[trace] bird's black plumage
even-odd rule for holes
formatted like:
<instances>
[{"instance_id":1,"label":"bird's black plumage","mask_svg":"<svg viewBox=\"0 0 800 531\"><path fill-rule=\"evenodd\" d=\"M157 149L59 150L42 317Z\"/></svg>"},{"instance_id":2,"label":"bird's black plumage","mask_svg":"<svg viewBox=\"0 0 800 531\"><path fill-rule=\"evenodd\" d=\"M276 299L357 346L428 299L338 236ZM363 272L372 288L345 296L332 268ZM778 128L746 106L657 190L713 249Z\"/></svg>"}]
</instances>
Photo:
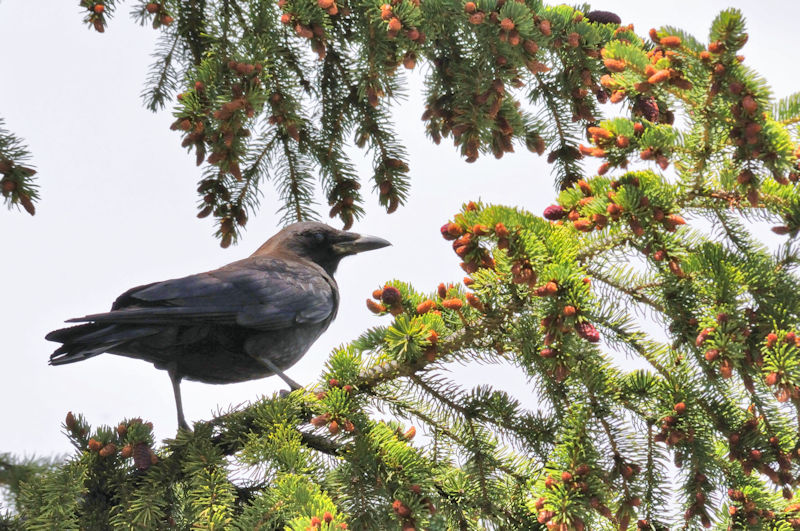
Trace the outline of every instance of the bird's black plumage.
<instances>
[{"instance_id":1,"label":"bird's black plumage","mask_svg":"<svg viewBox=\"0 0 800 531\"><path fill-rule=\"evenodd\" d=\"M63 344L50 357L50 364L59 365L80 361L105 352L144 360L170 372L175 389L180 421L184 425L178 385L182 378L217 384L245 381L277 374L286 379L282 372L300 359L336 316L339 301L338 288L333 276L339 262L344 256L389 245L385 240L337 230L321 223L303 222L285 228L269 240L250 257L212 271L132 288L117 298L110 311L69 320L83 324L54 331L45 338Z\"/></svg>"}]
</instances>

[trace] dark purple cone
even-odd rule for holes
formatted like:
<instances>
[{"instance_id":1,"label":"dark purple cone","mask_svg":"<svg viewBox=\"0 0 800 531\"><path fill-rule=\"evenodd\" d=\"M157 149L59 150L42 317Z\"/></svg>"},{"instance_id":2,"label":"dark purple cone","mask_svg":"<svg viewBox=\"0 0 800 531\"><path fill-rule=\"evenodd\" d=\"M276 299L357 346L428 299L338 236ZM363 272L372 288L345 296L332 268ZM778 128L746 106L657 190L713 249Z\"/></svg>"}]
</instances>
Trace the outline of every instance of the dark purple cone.
<instances>
[{"instance_id":1,"label":"dark purple cone","mask_svg":"<svg viewBox=\"0 0 800 531\"><path fill-rule=\"evenodd\" d=\"M147 470L151 465L151 461L150 448L148 444L143 442L134 444L133 449L133 456L134 464L138 470Z\"/></svg>"},{"instance_id":2,"label":"dark purple cone","mask_svg":"<svg viewBox=\"0 0 800 531\"><path fill-rule=\"evenodd\" d=\"M613 12L606 11L596 10L595 11L591 11L585 14L585 18L590 22L604 24L608 24L612 23L617 25L621 24L621 18Z\"/></svg>"},{"instance_id":3,"label":"dark purple cone","mask_svg":"<svg viewBox=\"0 0 800 531\"><path fill-rule=\"evenodd\" d=\"M659 116L659 112L658 105L655 99L650 97L640 99L637 103L637 107L641 112L643 117L648 120L652 122L656 122Z\"/></svg>"},{"instance_id":4,"label":"dark purple cone","mask_svg":"<svg viewBox=\"0 0 800 531\"><path fill-rule=\"evenodd\" d=\"M392 286L388 286L383 289L381 296L381 299L384 304L391 306L401 302L401 295L398 289Z\"/></svg>"}]
</instances>

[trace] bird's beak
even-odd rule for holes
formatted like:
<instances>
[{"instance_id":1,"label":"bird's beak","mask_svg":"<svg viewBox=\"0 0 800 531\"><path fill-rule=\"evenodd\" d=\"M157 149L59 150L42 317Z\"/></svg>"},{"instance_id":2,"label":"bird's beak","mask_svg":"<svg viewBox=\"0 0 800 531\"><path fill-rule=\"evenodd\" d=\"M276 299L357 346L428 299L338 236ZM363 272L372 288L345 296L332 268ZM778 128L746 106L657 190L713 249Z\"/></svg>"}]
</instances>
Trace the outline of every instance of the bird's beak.
<instances>
[{"instance_id":1,"label":"bird's beak","mask_svg":"<svg viewBox=\"0 0 800 531\"><path fill-rule=\"evenodd\" d=\"M387 240L377 237L365 235L352 234L353 239L336 243L332 246L334 251L340 255L349 255L381 248L392 245Z\"/></svg>"}]
</instances>

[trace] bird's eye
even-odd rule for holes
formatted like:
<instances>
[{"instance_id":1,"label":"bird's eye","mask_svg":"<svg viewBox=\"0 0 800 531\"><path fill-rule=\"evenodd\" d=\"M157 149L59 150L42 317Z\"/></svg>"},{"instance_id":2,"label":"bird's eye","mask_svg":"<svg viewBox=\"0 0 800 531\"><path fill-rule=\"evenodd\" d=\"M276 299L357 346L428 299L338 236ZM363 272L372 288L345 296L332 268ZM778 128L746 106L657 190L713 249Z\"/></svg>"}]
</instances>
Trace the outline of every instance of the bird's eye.
<instances>
[{"instance_id":1,"label":"bird's eye","mask_svg":"<svg viewBox=\"0 0 800 531\"><path fill-rule=\"evenodd\" d=\"M307 237L316 244L318 244L322 243L325 239L325 235L321 232L309 232L311 233L307 233Z\"/></svg>"}]
</instances>

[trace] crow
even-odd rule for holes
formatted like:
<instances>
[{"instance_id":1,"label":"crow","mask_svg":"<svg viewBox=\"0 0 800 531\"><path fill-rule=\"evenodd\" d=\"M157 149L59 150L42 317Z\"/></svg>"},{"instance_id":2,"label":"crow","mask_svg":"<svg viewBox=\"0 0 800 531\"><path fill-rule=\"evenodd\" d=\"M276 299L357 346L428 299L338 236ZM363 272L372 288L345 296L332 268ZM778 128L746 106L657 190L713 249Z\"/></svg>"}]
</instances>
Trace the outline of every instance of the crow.
<instances>
[{"instance_id":1,"label":"crow","mask_svg":"<svg viewBox=\"0 0 800 531\"><path fill-rule=\"evenodd\" d=\"M278 375L293 389L301 387L282 373L300 359L327 328L336 315L339 301L338 287L333 277L340 260L346 256L391 245L385 239L338 230L318 222L299 222L286 227L267 241L249 257L211 271L135 287L120 295L112 305L111 311L68 320L82 324L49 332L45 339L63 344L50 356L50 365L61 365L81 361L105 352L151 362L158 369L167 370L172 383L179 427L189 429L182 408L180 383L183 378L213 384L231 383Z\"/></svg>"}]
</instances>

